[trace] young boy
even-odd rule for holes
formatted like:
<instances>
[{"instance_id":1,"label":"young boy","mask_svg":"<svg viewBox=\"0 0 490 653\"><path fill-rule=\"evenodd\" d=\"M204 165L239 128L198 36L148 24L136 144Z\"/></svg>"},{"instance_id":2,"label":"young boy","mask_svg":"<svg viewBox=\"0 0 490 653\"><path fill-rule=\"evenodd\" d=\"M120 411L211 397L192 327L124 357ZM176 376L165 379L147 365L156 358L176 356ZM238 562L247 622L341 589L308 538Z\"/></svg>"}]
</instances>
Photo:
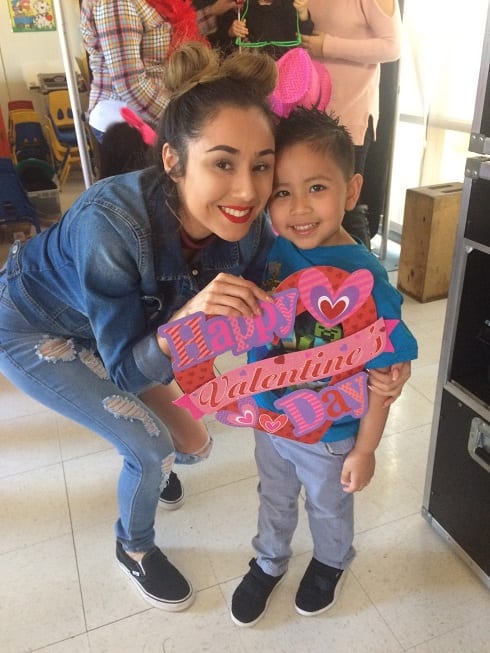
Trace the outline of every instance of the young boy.
<instances>
[{"instance_id":1,"label":"young boy","mask_svg":"<svg viewBox=\"0 0 490 653\"><path fill-rule=\"evenodd\" d=\"M252 542L257 556L249 562L250 569L234 592L231 610L232 621L241 626L252 626L263 616L272 592L284 576L292 553L290 544L298 519L298 499L301 487L305 490L307 512L313 543L313 557L300 583L295 600L297 613L307 616L320 614L334 605L345 577L345 571L353 558L353 493L362 490L371 480L375 466L375 450L381 438L389 410L383 398L368 390L368 409L361 418L347 415L332 423L318 442L309 444L255 430L256 456L259 478L259 499L258 532ZM305 268L331 269L341 278L372 277L372 288L362 308L374 300L375 318L397 321L389 337L392 345L367 363L368 368L384 368L398 362L417 358L417 344L405 324L400 320L402 297L390 284L384 268L364 245L352 238L342 226L344 212L356 206L363 178L354 172L354 148L348 132L334 119L319 111L299 108L280 121L276 139L276 162L274 186L269 206L272 222L278 236L269 256L264 286L271 291L284 279ZM250 351L249 360L254 361L296 349L305 349L344 337L353 331L344 320L328 329L303 313L297 316L293 334L280 344ZM343 295L318 296L323 303L334 296L335 303L330 303L330 317L342 307L341 301L355 303L356 290L343 284ZM279 412L277 399L284 396L284 389L253 396L259 407ZM327 388L329 379L316 385L316 391Z\"/></svg>"},{"instance_id":2,"label":"young boy","mask_svg":"<svg viewBox=\"0 0 490 653\"><path fill-rule=\"evenodd\" d=\"M242 19L234 20L229 29L229 36L240 38L244 46L257 47L277 60L289 49L299 44L298 33L312 35L314 27L308 9L308 0L246 0Z\"/></svg>"}]
</instances>

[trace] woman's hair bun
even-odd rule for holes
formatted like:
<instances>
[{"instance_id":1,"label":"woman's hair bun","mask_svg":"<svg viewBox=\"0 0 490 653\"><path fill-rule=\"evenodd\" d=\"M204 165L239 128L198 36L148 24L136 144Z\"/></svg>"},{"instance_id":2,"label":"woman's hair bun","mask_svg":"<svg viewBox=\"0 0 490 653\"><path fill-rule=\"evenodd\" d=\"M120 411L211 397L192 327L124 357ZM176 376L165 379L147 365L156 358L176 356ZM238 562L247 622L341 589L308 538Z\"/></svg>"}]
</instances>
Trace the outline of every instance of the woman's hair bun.
<instances>
[{"instance_id":1,"label":"woman's hair bun","mask_svg":"<svg viewBox=\"0 0 490 653\"><path fill-rule=\"evenodd\" d=\"M277 69L274 60L266 54L247 51L237 52L221 60L219 53L201 42L188 42L173 52L168 58L164 73L164 83L167 90L174 97L183 95L196 85L227 79L238 81L251 86L257 95L266 97L274 90L277 80Z\"/></svg>"},{"instance_id":2,"label":"woman's hair bun","mask_svg":"<svg viewBox=\"0 0 490 653\"><path fill-rule=\"evenodd\" d=\"M167 61L164 71L164 84L166 89L172 94L183 92L186 88L200 82L203 78L215 75L219 68L219 56L217 52L201 42L188 42L172 52Z\"/></svg>"},{"instance_id":3,"label":"woman's hair bun","mask_svg":"<svg viewBox=\"0 0 490 653\"><path fill-rule=\"evenodd\" d=\"M241 52L236 52L225 58L222 64L221 69L223 76L231 77L243 82L252 86L257 94L265 97L269 95L273 92L277 82L278 73L275 61L269 55L252 50L245 50Z\"/></svg>"}]
</instances>

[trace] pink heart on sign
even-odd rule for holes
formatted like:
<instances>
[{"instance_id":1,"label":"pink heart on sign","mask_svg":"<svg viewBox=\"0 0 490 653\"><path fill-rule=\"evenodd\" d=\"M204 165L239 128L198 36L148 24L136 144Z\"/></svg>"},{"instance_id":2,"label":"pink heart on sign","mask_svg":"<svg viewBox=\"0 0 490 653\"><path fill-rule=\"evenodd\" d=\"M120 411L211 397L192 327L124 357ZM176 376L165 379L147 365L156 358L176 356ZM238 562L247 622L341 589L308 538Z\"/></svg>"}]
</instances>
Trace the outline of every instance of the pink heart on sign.
<instances>
[{"instance_id":1,"label":"pink heart on sign","mask_svg":"<svg viewBox=\"0 0 490 653\"><path fill-rule=\"evenodd\" d=\"M243 399L238 401L237 406L239 412L221 410L216 413L216 419L222 423L233 426L244 427L252 427L256 425L258 416L258 411L256 403L253 399Z\"/></svg>"},{"instance_id":2,"label":"pink heart on sign","mask_svg":"<svg viewBox=\"0 0 490 653\"><path fill-rule=\"evenodd\" d=\"M325 272L320 268L308 268L299 277L298 286L301 300L306 310L320 323L328 327L333 327L352 315L363 305L371 293L373 285L373 277L371 272L366 269L357 270L349 275L338 288L334 290Z\"/></svg>"},{"instance_id":3,"label":"pink heart on sign","mask_svg":"<svg viewBox=\"0 0 490 653\"><path fill-rule=\"evenodd\" d=\"M278 414L274 419L270 416L266 414L261 414L259 417L259 424L263 430L269 433L274 433L281 429L287 422L288 420L287 416L283 414Z\"/></svg>"}]
</instances>

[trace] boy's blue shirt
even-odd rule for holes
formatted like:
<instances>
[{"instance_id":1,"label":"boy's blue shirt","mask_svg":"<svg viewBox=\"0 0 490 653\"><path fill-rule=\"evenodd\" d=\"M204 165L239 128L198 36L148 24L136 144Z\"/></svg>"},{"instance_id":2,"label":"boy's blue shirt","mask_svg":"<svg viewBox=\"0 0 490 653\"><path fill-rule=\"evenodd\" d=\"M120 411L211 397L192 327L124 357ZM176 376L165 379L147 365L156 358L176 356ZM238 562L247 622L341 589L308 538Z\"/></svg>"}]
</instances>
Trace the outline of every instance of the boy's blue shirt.
<instances>
[{"instance_id":1,"label":"boy's blue shirt","mask_svg":"<svg viewBox=\"0 0 490 653\"><path fill-rule=\"evenodd\" d=\"M311 267L327 266L336 267L349 273L361 269L368 269L373 275L374 283L371 295L376 305L377 317L400 320L390 335L390 340L394 348L394 352L384 352L369 362L369 369L386 367L396 363L411 360L417 358L417 342L401 318L401 306L404 298L390 283L385 269L371 252L362 244L331 246L305 250L301 250L288 240L278 235L269 254L263 282L263 286L269 290L297 271ZM325 434L322 440L327 442L340 440L357 434L359 426L359 419L349 416L334 423ZM280 412L274 405L277 395L272 391L253 396L258 405L268 410ZM271 349L264 347L252 349L248 354L248 362L254 362L271 356Z\"/></svg>"}]
</instances>

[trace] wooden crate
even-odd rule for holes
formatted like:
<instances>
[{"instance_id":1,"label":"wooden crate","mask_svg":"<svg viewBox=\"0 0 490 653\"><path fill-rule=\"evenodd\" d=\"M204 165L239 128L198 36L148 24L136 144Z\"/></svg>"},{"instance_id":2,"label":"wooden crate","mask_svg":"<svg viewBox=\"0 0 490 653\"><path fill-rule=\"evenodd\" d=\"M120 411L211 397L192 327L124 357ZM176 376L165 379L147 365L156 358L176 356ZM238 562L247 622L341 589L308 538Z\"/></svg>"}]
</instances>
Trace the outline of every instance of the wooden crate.
<instances>
[{"instance_id":1,"label":"wooden crate","mask_svg":"<svg viewBox=\"0 0 490 653\"><path fill-rule=\"evenodd\" d=\"M421 302L429 301L446 297L448 293L462 190L462 182L451 183L407 189L404 214L397 286L403 292Z\"/></svg>"}]
</instances>

